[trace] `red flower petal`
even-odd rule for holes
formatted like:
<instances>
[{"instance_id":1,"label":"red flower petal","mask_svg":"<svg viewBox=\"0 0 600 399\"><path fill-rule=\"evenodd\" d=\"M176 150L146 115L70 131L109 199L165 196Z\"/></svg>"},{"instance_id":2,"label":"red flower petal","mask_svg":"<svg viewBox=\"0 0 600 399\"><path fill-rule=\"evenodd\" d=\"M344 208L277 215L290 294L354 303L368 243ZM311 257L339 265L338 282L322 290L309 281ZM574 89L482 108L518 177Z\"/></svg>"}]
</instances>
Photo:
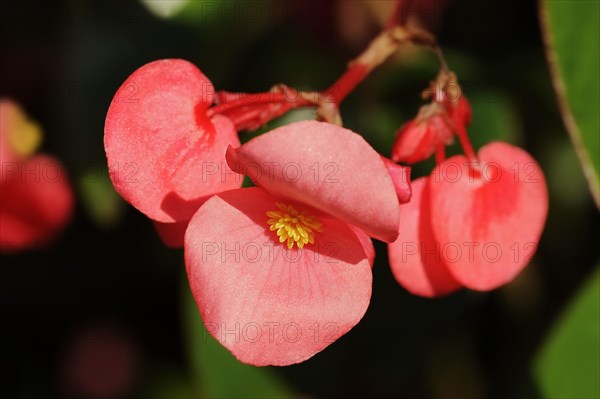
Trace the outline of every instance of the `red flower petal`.
<instances>
[{"instance_id":1,"label":"red flower petal","mask_svg":"<svg viewBox=\"0 0 600 399\"><path fill-rule=\"evenodd\" d=\"M416 163L425 160L430 157L439 145L452 143L453 133L447 116L447 112L439 103L433 103L422 106L416 118L408 122L398 130L392 149L392 160L396 162Z\"/></svg>"},{"instance_id":2,"label":"red flower petal","mask_svg":"<svg viewBox=\"0 0 600 399\"><path fill-rule=\"evenodd\" d=\"M189 220L206 198L216 193L241 186L242 179L224 170L224 155L228 145L239 146L239 140L232 124L225 118L216 116L210 121L204 112L212 102L214 90L209 80L192 64L184 60L170 59L150 63L138 69L122 85L110 106L105 123L105 146L111 178L117 191L129 202L152 219L169 223Z\"/></svg>"},{"instance_id":3,"label":"red flower petal","mask_svg":"<svg viewBox=\"0 0 600 399\"><path fill-rule=\"evenodd\" d=\"M372 268L374 263L376 253L373 244L372 239L362 230L352 225L348 225L353 232L355 233L358 238L364 249L370 264Z\"/></svg>"},{"instance_id":4,"label":"red flower petal","mask_svg":"<svg viewBox=\"0 0 600 399\"><path fill-rule=\"evenodd\" d=\"M299 203L277 199L258 187L228 191L212 197L199 209L190 222L185 239L185 255L188 277L194 297L208 331L237 357L240 361L258 366L271 365L288 365L304 361L325 348L356 325L363 316L370 301L372 277L369 262L357 235L344 222L322 219L322 232L315 235L315 244L307 244L301 251L294 247L290 250L276 239L276 233L268 229L266 211L277 210L276 203L280 201L291 204L299 211L311 209Z\"/></svg>"},{"instance_id":5,"label":"red flower petal","mask_svg":"<svg viewBox=\"0 0 600 399\"><path fill-rule=\"evenodd\" d=\"M153 221L153 224L159 236L165 245L171 248L182 248L184 244L184 240L185 232L188 226L188 222L175 223L164 223Z\"/></svg>"},{"instance_id":6,"label":"red flower petal","mask_svg":"<svg viewBox=\"0 0 600 399\"><path fill-rule=\"evenodd\" d=\"M420 178L412 181L412 199L408 204L401 206L402 217L400 222L399 237L397 241L388 245L388 253L391 269L397 281L411 293L426 297L435 297L445 295L455 291L461 287L449 272L441 257L439 243L436 242L432 229L430 211L430 191L427 178Z\"/></svg>"},{"instance_id":7,"label":"red flower petal","mask_svg":"<svg viewBox=\"0 0 600 399\"><path fill-rule=\"evenodd\" d=\"M392 149L392 161L399 162L416 163L428 158L435 150L437 144L434 134L427 121L418 122L414 120L410 120L397 131L395 140Z\"/></svg>"},{"instance_id":8,"label":"red flower petal","mask_svg":"<svg viewBox=\"0 0 600 399\"><path fill-rule=\"evenodd\" d=\"M346 129L332 124L314 121L302 121L283 126L250 141L238 149L227 151L227 162L233 170L250 176L254 182L274 195L305 203L330 214L362 229L369 235L390 243L396 239L399 216L399 207L393 183L379 156L362 137Z\"/></svg>"},{"instance_id":9,"label":"red flower petal","mask_svg":"<svg viewBox=\"0 0 600 399\"><path fill-rule=\"evenodd\" d=\"M411 198L411 183L410 181L411 167L400 165L385 157L381 156L381 157L394 185L400 204L408 203Z\"/></svg>"},{"instance_id":10,"label":"red flower petal","mask_svg":"<svg viewBox=\"0 0 600 399\"><path fill-rule=\"evenodd\" d=\"M66 174L65 170L59 161L49 156L40 155L15 165L19 168L6 175L5 181L1 183L0 188L2 195L0 203L0 251L11 252L41 244L52 238L67 221L70 216L73 206L73 195Z\"/></svg>"},{"instance_id":11,"label":"red flower petal","mask_svg":"<svg viewBox=\"0 0 600 399\"><path fill-rule=\"evenodd\" d=\"M472 109L470 103L465 96L461 96L457 101L453 102L449 101L445 103L447 109L450 115L456 123L460 123L465 127L471 123L472 117Z\"/></svg>"},{"instance_id":12,"label":"red flower petal","mask_svg":"<svg viewBox=\"0 0 600 399\"><path fill-rule=\"evenodd\" d=\"M451 273L463 285L476 290L490 290L509 282L525 267L536 248L546 220L548 205L548 196L544 176L539 166L527 152L508 144L496 142L483 146L479 152L481 177L473 176L464 156L455 156L438 165L430 177L431 193L431 210L433 230L441 246L441 253Z\"/></svg>"}]
</instances>

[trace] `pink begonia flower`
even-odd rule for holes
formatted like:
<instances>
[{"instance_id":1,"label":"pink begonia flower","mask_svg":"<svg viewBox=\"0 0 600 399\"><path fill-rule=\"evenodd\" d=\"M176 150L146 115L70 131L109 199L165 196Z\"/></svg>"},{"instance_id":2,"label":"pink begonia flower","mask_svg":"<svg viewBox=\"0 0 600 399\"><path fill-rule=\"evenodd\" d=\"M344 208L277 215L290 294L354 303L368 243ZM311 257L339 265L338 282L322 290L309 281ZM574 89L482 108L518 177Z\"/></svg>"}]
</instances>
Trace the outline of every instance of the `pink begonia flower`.
<instances>
[{"instance_id":1,"label":"pink begonia flower","mask_svg":"<svg viewBox=\"0 0 600 399\"><path fill-rule=\"evenodd\" d=\"M15 252L43 245L53 238L64 226L70 217L74 202L72 189L68 181L66 170L58 160L48 155L33 155L38 146L41 135L40 126L29 120L18 104L10 100L0 99L0 164L1 168L0 193L0 252Z\"/></svg>"},{"instance_id":2,"label":"pink begonia flower","mask_svg":"<svg viewBox=\"0 0 600 399\"><path fill-rule=\"evenodd\" d=\"M281 127L252 140L237 149L229 148L226 158L232 170L250 176L258 187L238 189L216 195L205 202L191 220L186 233L184 250L188 276L192 292L208 331L240 360L253 365L288 365L304 361L325 348L356 325L364 315L370 300L374 251L368 235L390 243L398 237L399 204L394 185L381 158L360 136L339 126L313 121L304 121Z\"/></svg>"},{"instance_id":3,"label":"pink begonia flower","mask_svg":"<svg viewBox=\"0 0 600 399\"><path fill-rule=\"evenodd\" d=\"M399 283L415 294L429 297L447 294L461 286L480 291L492 290L514 279L529 262L536 249L546 220L548 209L548 195L545 180L540 167L530 155L523 150L505 143L493 142L481 148L478 154L478 163L469 162L465 156L460 155L452 157L437 165L430 177L413 181L413 198L410 204L403 207L403 218L400 225L400 238L389 246L390 262L393 272Z\"/></svg>"},{"instance_id":4,"label":"pink begonia flower","mask_svg":"<svg viewBox=\"0 0 600 399\"><path fill-rule=\"evenodd\" d=\"M408 204L401 206L402 216L400 221L399 236L395 242L388 245L388 254L390 266L396 280L410 292L416 295L427 297L434 297L444 295L452 292L462 287L451 275L441 258L439 244L435 239L432 228L429 178L424 177L412 181L412 198Z\"/></svg>"},{"instance_id":5,"label":"pink begonia flower","mask_svg":"<svg viewBox=\"0 0 600 399\"><path fill-rule=\"evenodd\" d=\"M227 118L217 115L212 118L207 118L206 111L213 101L214 89L208 78L193 64L179 59L166 59L149 63L136 70L123 84L116 94L107 113L104 139L111 180L122 197L151 219L162 224L186 224L202 203L215 193L241 187L242 179L226 169L224 155L228 146L239 147L239 139L233 125ZM182 238L173 236L173 243ZM174 227L169 232L175 232L178 228Z\"/></svg>"}]
</instances>

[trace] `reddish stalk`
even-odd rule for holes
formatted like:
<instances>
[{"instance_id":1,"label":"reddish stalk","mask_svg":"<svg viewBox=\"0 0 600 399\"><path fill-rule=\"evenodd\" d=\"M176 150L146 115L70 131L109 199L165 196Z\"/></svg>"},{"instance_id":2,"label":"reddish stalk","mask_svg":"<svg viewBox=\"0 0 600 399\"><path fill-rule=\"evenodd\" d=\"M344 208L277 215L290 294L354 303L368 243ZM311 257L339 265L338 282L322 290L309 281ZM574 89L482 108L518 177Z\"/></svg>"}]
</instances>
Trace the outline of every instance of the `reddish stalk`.
<instances>
[{"instance_id":1,"label":"reddish stalk","mask_svg":"<svg viewBox=\"0 0 600 399\"><path fill-rule=\"evenodd\" d=\"M216 114L224 113L247 106L254 106L259 104L280 103L288 103L292 101L286 94L278 92L268 91L270 92L254 93L236 93L236 99L221 103L213 106L207 110L207 114L210 118ZM310 102L298 95L293 101L297 101L303 105L310 105ZM234 95L234 93L230 93L229 94Z\"/></svg>"},{"instance_id":2,"label":"reddish stalk","mask_svg":"<svg viewBox=\"0 0 600 399\"><path fill-rule=\"evenodd\" d=\"M398 48L402 44L413 40L419 43L425 43L430 41L430 36L420 31L410 32L401 27L397 26L392 29L385 30L372 41L366 50L351 62L347 70L336 82L323 92L317 93L298 92L282 86L279 91L275 89L267 92L253 94L245 93L234 93L222 92L222 97L229 99L208 109L207 114L210 118L216 114L223 114L241 122L244 127L252 125L252 118L259 124L264 124L293 109L306 106L318 106L317 116L331 123L341 123L337 109L345 97L375 68L387 60ZM260 104L274 104L273 111L259 117L247 109ZM298 94L293 96L288 95L291 93ZM281 107L277 107L280 103Z\"/></svg>"},{"instance_id":3,"label":"reddish stalk","mask_svg":"<svg viewBox=\"0 0 600 399\"><path fill-rule=\"evenodd\" d=\"M455 130L464 153L470 162L478 163L478 159L473 148L467 133L466 129L462 123L457 123L455 120L454 124Z\"/></svg>"},{"instance_id":4,"label":"reddish stalk","mask_svg":"<svg viewBox=\"0 0 600 399\"><path fill-rule=\"evenodd\" d=\"M330 97L339 107L339 105L347 95L355 89L358 84L367 77L370 71L368 67L361 63L352 63L344 74L326 90L323 93L326 102Z\"/></svg>"},{"instance_id":5,"label":"reddish stalk","mask_svg":"<svg viewBox=\"0 0 600 399\"><path fill-rule=\"evenodd\" d=\"M436 146L435 160L437 165L441 164L445 159L446 158L445 153L445 145L443 144Z\"/></svg>"},{"instance_id":6,"label":"reddish stalk","mask_svg":"<svg viewBox=\"0 0 600 399\"><path fill-rule=\"evenodd\" d=\"M400 25L402 22L400 17L401 17L402 6L403 2L402 0L395 0L389 17L387 21L386 28L390 29L397 25Z\"/></svg>"}]
</instances>

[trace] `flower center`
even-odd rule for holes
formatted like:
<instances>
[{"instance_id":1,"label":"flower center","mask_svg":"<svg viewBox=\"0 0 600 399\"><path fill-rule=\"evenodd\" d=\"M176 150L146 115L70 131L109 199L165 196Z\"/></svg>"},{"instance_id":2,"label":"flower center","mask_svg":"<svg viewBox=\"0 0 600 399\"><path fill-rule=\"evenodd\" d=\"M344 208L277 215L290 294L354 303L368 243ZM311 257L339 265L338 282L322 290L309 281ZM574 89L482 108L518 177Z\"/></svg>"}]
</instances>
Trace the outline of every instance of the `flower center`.
<instances>
[{"instance_id":1,"label":"flower center","mask_svg":"<svg viewBox=\"0 0 600 399\"><path fill-rule=\"evenodd\" d=\"M277 235L281 243L286 242L289 249L293 249L294 243L301 249L308 243L314 244L314 232L321 232L321 224L315 216L307 216L305 211L299 212L290 205L286 205L282 203L275 203L280 211L269 211L266 213L269 218L267 222L270 226L270 231L277 231Z\"/></svg>"}]
</instances>

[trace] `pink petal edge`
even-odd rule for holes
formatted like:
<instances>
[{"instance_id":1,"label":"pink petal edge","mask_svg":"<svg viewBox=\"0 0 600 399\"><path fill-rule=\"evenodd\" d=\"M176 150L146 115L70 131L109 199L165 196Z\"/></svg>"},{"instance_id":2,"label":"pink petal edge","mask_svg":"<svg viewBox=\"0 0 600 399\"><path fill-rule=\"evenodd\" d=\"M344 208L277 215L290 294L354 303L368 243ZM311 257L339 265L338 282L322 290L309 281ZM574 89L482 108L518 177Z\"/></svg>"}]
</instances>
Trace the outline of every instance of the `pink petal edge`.
<instances>
[{"instance_id":1,"label":"pink petal edge","mask_svg":"<svg viewBox=\"0 0 600 399\"><path fill-rule=\"evenodd\" d=\"M339 221L322 219L323 232L317 234L315 244L305 246L301 251L294 247L291 251L277 241L275 232L268 230L266 211L277 209L276 202L282 201L260 188L255 187L235 190L219 194L206 201L191 220L186 234L184 250L189 283L207 330L242 362L258 366L273 365L283 366L301 362L321 351L347 332L360 321L369 305L372 279L369 260L357 236L346 224ZM305 210L302 204L285 200L285 204L292 204L298 210Z\"/></svg>"},{"instance_id":2,"label":"pink petal edge","mask_svg":"<svg viewBox=\"0 0 600 399\"><path fill-rule=\"evenodd\" d=\"M401 206L402 217L401 217L398 240L388 245L388 253L390 266L394 276L401 285L413 294L425 297L439 297L458 290L461 286L452 276L443 261L439 251L440 247L433 234L431 223L429 189L427 176L412 181L412 199L408 204Z\"/></svg>"},{"instance_id":3,"label":"pink petal edge","mask_svg":"<svg viewBox=\"0 0 600 399\"><path fill-rule=\"evenodd\" d=\"M393 183L379 155L362 137L347 129L328 123L313 121L300 121L278 128L251 140L238 149L228 149L226 158L229 165L234 171L250 176L255 183L275 196L287 198L308 204L360 228L371 236L387 242L396 240L399 217L399 205Z\"/></svg>"},{"instance_id":4,"label":"pink petal edge","mask_svg":"<svg viewBox=\"0 0 600 399\"><path fill-rule=\"evenodd\" d=\"M150 218L163 223L183 222L189 220L200 205L210 196L218 192L240 187L243 180L225 168L224 156L228 146L239 147L239 140L232 124L227 118L216 116L211 120L205 115L205 110L212 102L214 90L209 80L192 63L177 59L168 59L149 63L136 70L123 84L114 97L106 117L104 142L111 179L117 191L130 203Z\"/></svg>"},{"instance_id":5,"label":"pink petal edge","mask_svg":"<svg viewBox=\"0 0 600 399\"><path fill-rule=\"evenodd\" d=\"M430 179L431 189L431 209L434 234L440 243L444 260L455 279L468 288L483 291L492 290L514 279L527 264L537 247L548 213L548 195L544 177L539 165L528 153L519 148L505 143L493 142L481 148L478 155L480 162L481 177L472 177L465 156L453 156L435 168Z\"/></svg>"}]
</instances>

